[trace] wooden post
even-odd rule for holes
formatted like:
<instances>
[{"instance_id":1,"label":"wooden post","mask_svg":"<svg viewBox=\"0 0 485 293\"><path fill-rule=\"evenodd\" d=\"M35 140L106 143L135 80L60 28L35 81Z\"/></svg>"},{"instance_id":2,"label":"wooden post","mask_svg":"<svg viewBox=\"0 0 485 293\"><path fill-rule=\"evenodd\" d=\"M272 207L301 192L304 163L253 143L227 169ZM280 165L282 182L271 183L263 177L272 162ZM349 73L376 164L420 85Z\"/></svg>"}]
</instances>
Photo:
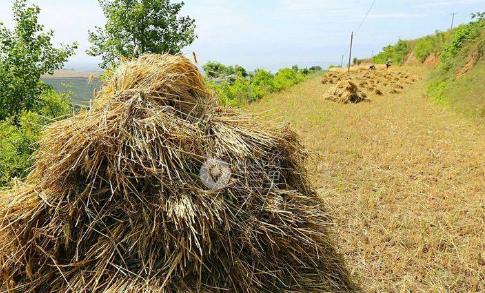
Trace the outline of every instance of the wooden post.
<instances>
[{"instance_id":1,"label":"wooden post","mask_svg":"<svg viewBox=\"0 0 485 293\"><path fill-rule=\"evenodd\" d=\"M348 72L350 72L351 61L352 55L353 38L354 35L352 31L351 35L350 46L349 58L348 65Z\"/></svg>"},{"instance_id":2,"label":"wooden post","mask_svg":"<svg viewBox=\"0 0 485 293\"><path fill-rule=\"evenodd\" d=\"M454 11L451 15L452 15L452 18L450 30L452 30L454 25L454 18L456 14Z\"/></svg>"},{"instance_id":3,"label":"wooden post","mask_svg":"<svg viewBox=\"0 0 485 293\"><path fill-rule=\"evenodd\" d=\"M197 56L195 52L193 52L193 56L195 64L198 64Z\"/></svg>"}]
</instances>

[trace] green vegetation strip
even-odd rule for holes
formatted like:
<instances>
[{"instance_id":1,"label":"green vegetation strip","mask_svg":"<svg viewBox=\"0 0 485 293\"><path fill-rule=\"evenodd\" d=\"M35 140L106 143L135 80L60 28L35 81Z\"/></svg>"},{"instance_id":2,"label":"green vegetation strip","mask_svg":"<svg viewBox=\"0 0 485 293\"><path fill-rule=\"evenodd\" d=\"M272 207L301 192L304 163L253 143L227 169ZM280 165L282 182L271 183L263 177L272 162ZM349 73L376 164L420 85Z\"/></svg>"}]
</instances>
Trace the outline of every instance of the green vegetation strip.
<instances>
[{"instance_id":1,"label":"green vegetation strip","mask_svg":"<svg viewBox=\"0 0 485 293\"><path fill-rule=\"evenodd\" d=\"M232 106L238 106L256 101L269 94L284 90L301 82L316 74L322 70L320 66L315 66L308 69L300 69L296 66L281 69L274 74L267 70L262 69L258 69L251 73L247 73L246 69L240 66L228 66L215 62L210 62L203 66L207 76L209 87L214 90L223 105Z\"/></svg>"}]
</instances>

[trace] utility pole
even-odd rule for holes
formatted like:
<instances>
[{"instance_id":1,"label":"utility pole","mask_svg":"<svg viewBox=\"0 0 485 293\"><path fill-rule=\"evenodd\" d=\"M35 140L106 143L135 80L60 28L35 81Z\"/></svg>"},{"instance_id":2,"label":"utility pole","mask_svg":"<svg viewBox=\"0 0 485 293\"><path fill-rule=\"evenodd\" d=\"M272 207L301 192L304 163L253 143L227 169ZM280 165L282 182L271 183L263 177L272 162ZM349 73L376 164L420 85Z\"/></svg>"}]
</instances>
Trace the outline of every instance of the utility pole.
<instances>
[{"instance_id":1,"label":"utility pole","mask_svg":"<svg viewBox=\"0 0 485 293\"><path fill-rule=\"evenodd\" d=\"M341 59L340 68L343 68L343 65L344 55L341 55Z\"/></svg>"},{"instance_id":2,"label":"utility pole","mask_svg":"<svg viewBox=\"0 0 485 293\"><path fill-rule=\"evenodd\" d=\"M350 46L349 58L348 65L348 72L350 72L351 60L352 56L352 52L353 40L354 34L352 31L351 35Z\"/></svg>"},{"instance_id":3,"label":"utility pole","mask_svg":"<svg viewBox=\"0 0 485 293\"><path fill-rule=\"evenodd\" d=\"M452 17L451 23L451 27L450 30L452 30L454 25L454 18L456 14L454 11L451 15Z\"/></svg>"}]
</instances>

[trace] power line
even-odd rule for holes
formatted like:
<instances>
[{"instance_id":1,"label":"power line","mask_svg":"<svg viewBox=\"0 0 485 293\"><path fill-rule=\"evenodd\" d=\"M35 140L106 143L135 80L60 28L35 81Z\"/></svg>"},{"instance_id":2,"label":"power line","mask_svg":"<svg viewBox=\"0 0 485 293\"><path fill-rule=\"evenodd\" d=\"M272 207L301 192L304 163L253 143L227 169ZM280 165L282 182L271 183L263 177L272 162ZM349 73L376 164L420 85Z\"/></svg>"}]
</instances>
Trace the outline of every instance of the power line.
<instances>
[{"instance_id":1,"label":"power line","mask_svg":"<svg viewBox=\"0 0 485 293\"><path fill-rule=\"evenodd\" d=\"M376 0L373 0L372 4L371 5L361 22L356 30L357 33L361 28L365 22L373 8L376 2Z\"/></svg>"}]
</instances>

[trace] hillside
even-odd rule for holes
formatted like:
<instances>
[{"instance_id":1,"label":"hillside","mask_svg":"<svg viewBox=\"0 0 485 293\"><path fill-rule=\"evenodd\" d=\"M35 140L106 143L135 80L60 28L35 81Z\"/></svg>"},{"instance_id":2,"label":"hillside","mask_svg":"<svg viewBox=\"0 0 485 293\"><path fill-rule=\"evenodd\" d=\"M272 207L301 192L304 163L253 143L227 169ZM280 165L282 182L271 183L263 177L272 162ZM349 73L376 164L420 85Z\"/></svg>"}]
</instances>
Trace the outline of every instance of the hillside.
<instances>
[{"instance_id":1,"label":"hillside","mask_svg":"<svg viewBox=\"0 0 485 293\"><path fill-rule=\"evenodd\" d=\"M400 94L390 94L386 90L382 96L371 96L371 102L355 104L340 104L323 100L333 85L321 83L321 78L312 79L281 93L271 95L246 107L252 112L262 115L264 119L287 123L298 132L313 158L308 166L312 182L328 206L330 214L336 218L335 232L338 246L354 276L366 292L483 292L485 281L483 273L485 262L483 194L479 193L485 189L485 159L483 153L485 146L485 135L482 128L461 115L445 109L426 97L426 71L419 67L402 67L391 71L406 70L419 77L417 82L405 88ZM378 67L376 74L385 70Z\"/></svg>"},{"instance_id":2,"label":"hillside","mask_svg":"<svg viewBox=\"0 0 485 293\"><path fill-rule=\"evenodd\" d=\"M485 62L483 58L485 50L485 19L482 17L448 31L440 32L414 40L401 40L395 44L387 46L378 55L374 56L372 61L376 63L383 63L390 58L394 64L411 65L424 65L433 69L427 77L427 95L439 103L449 107L469 117L483 121L485 117L485 97L484 90Z\"/></svg>"}]
</instances>

